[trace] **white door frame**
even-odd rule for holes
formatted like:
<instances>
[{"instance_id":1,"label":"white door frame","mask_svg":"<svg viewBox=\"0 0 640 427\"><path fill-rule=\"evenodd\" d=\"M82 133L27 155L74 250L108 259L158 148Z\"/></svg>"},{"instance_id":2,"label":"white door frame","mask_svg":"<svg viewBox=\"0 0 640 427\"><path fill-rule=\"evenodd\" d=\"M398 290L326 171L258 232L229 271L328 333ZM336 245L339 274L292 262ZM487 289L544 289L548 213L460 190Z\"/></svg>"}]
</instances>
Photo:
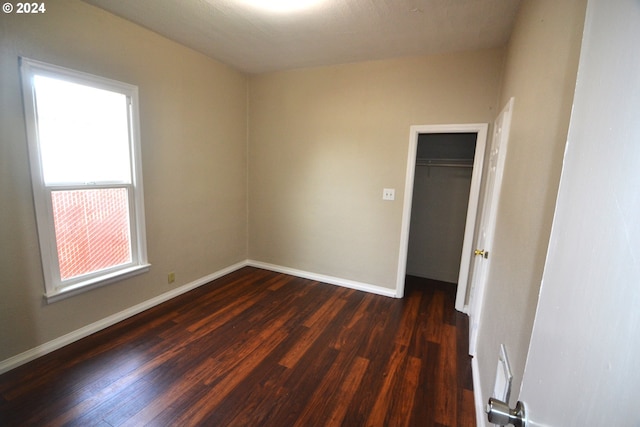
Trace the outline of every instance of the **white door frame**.
<instances>
[{"instance_id":1,"label":"white door frame","mask_svg":"<svg viewBox=\"0 0 640 427\"><path fill-rule=\"evenodd\" d=\"M477 133L474 160L466 220L463 245L455 306L457 310L468 313L468 305L466 299L471 257L479 198L488 127L488 123L477 123L475 124L424 125L415 125L410 127L410 133L405 185L399 256L396 289L396 297L403 298L404 292L412 203L418 140L420 134L453 133Z\"/></svg>"}]
</instances>

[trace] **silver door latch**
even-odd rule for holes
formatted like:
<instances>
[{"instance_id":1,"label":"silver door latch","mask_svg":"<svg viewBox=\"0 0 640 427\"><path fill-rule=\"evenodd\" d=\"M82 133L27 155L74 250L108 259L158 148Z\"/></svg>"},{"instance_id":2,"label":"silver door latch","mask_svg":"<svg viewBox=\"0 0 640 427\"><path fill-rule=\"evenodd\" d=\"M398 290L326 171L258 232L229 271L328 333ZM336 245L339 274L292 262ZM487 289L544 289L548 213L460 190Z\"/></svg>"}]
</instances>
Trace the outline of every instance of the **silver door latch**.
<instances>
[{"instance_id":1,"label":"silver door latch","mask_svg":"<svg viewBox=\"0 0 640 427\"><path fill-rule=\"evenodd\" d=\"M517 403L515 409L511 409L508 404L492 397L489 401L486 407L486 414L487 412L489 422L495 424L502 426L509 424L511 424L516 427L526 427L525 407L523 403L519 401Z\"/></svg>"}]
</instances>

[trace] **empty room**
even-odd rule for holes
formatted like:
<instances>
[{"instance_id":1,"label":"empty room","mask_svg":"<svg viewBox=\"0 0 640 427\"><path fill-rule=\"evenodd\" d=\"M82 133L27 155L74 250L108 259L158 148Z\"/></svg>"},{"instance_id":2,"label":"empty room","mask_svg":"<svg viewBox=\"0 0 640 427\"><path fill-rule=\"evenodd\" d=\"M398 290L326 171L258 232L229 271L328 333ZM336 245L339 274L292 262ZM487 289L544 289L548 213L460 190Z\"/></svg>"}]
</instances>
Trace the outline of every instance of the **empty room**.
<instances>
[{"instance_id":1,"label":"empty room","mask_svg":"<svg viewBox=\"0 0 640 427\"><path fill-rule=\"evenodd\" d=\"M245 0L48 0L26 3L6 0L0 20L0 425L424 426L563 426L640 425L634 406L640 379L633 361L640 353L638 302L640 225L638 123L640 61L635 53L640 35L640 8L635 0L352 0L259 1Z\"/></svg>"}]
</instances>

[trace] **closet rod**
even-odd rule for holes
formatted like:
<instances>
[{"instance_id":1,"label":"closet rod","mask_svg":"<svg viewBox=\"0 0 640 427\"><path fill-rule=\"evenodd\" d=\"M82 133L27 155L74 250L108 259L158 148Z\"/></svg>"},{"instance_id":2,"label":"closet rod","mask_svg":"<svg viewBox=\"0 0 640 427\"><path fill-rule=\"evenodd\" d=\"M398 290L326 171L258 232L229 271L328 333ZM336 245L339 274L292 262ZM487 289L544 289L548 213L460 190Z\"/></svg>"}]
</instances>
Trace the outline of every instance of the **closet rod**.
<instances>
[{"instance_id":1,"label":"closet rod","mask_svg":"<svg viewBox=\"0 0 640 427\"><path fill-rule=\"evenodd\" d=\"M462 161L444 161L422 160L417 160L416 166L439 167L444 167L467 168L472 168L473 164L468 161L460 162Z\"/></svg>"}]
</instances>

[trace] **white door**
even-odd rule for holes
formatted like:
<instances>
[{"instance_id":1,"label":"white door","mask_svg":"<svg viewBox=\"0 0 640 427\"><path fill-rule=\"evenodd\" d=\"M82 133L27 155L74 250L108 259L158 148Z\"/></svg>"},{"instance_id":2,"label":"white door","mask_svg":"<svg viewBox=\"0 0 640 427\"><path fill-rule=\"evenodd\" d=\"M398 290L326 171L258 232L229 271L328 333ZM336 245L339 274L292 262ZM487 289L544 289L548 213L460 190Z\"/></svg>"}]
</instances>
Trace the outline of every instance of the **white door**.
<instances>
[{"instance_id":1,"label":"white door","mask_svg":"<svg viewBox=\"0 0 640 427\"><path fill-rule=\"evenodd\" d=\"M519 399L524 403L530 426L588 427L593 426L640 427L640 240L640 54L640 3L636 0L589 0L574 102L561 181L540 295Z\"/></svg>"},{"instance_id":2,"label":"white door","mask_svg":"<svg viewBox=\"0 0 640 427\"><path fill-rule=\"evenodd\" d=\"M470 280L469 299L469 315L470 323L469 327L470 339L469 354L475 355L477 336L486 283L491 259L491 250L496 222L496 215L500 194L503 172L507 149L514 98L511 98L498 116L494 125L484 186L483 190L484 196L474 255L472 272Z\"/></svg>"}]
</instances>

